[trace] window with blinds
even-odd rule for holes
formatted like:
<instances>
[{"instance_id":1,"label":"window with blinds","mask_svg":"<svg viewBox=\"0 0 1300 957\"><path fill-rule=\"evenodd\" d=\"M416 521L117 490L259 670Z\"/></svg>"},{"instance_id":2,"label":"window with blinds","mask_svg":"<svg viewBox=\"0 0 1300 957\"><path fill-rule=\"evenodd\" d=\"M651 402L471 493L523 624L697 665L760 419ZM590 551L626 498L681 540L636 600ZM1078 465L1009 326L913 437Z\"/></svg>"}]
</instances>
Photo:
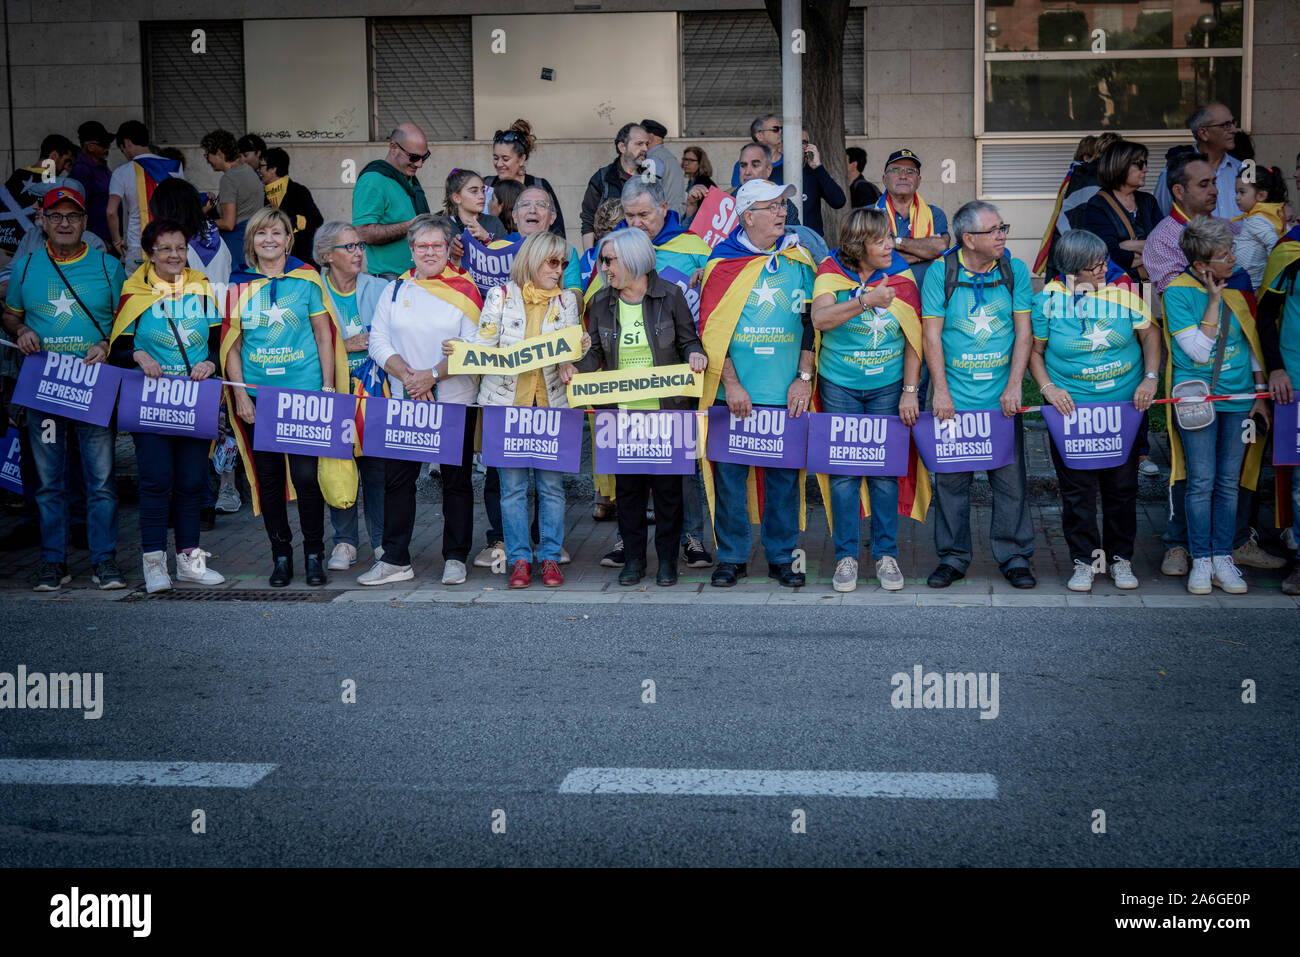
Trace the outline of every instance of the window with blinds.
<instances>
[{"instance_id":1,"label":"window with blinds","mask_svg":"<svg viewBox=\"0 0 1300 957\"><path fill-rule=\"evenodd\" d=\"M1039 143L1017 142L979 142L981 173L979 195L981 199L1054 199L1075 154L1077 140L1066 142ZM1146 190L1152 191L1165 165L1165 153L1169 144L1143 141L1149 150Z\"/></svg>"},{"instance_id":2,"label":"window with blinds","mask_svg":"<svg viewBox=\"0 0 1300 957\"><path fill-rule=\"evenodd\" d=\"M384 140L400 122L414 122L424 131L429 141L471 140L474 133L473 63L471 19L467 17L420 17L371 20L371 74L375 140Z\"/></svg>"},{"instance_id":3,"label":"window with blinds","mask_svg":"<svg viewBox=\"0 0 1300 957\"><path fill-rule=\"evenodd\" d=\"M753 117L765 113L781 114L781 68L778 35L764 11L730 11L681 14L684 103L683 137L747 137ZM844 115L845 135L863 135L865 126L864 95L864 27L863 10L850 10L845 32L843 57Z\"/></svg>"},{"instance_id":4,"label":"window with blinds","mask_svg":"<svg viewBox=\"0 0 1300 957\"><path fill-rule=\"evenodd\" d=\"M239 20L225 21L144 22L141 26L145 122L156 144L170 146L197 145L205 134L215 129L225 129L240 135L245 129L245 105L243 27ZM201 52L195 51L200 39L193 36L195 30L202 30Z\"/></svg>"}]
</instances>

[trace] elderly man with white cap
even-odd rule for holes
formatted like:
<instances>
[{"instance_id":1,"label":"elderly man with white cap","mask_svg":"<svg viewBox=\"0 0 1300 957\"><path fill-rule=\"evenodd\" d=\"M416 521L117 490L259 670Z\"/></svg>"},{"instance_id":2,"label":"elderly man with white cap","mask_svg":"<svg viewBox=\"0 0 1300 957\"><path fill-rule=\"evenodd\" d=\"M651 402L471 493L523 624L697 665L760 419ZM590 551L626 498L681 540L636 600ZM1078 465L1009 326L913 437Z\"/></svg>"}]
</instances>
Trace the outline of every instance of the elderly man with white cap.
<instances>
[{"instance_id":1,"label":"elderly man with white cap","mask_svg":"<svg viewBox=\"0 0 1300 957\"><path fill-rule=\"evenodd\" d=\"M816 263L795 232L786 228L786 203L795 188L753 178L742 185L736 193L737 228L715 248L706 268L701 297L700 332L709 361L701 407L724 403L736 418L747 418L756 406L786 407L793 418L808 413L812 390L814 336L809 314ZM747 488L749 467L719 462L712 467L716 492L715 523L719 562L710 582L717 587L730 587L747 574L747 562L752 547ZM793 570L792 563L799 530L798 469L765 468L762 537L769 576L788 588L804 585L804 574Z\"/></svg>"}]
</instances>

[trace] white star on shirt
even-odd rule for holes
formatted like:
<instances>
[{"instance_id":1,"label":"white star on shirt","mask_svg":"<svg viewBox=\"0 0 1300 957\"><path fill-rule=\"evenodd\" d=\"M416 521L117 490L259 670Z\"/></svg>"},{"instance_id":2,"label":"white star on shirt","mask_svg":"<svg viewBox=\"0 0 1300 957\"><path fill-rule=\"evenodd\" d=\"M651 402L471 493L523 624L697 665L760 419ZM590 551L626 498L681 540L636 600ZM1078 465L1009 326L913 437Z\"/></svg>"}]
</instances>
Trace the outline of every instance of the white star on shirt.
<instances>
[{"instance_id":1,"label":"white star on shirt","mask_svg":"<svg viewBox=\"0 0 1300 957\"><path fill-rule=\"evenodd\" d=\"M277 303L264 311L267 318L267 323L268 327L277 324L284 324L283 315L290 310L283 307L279 307Z\"/></svg>"},{"instance_id":2,"label":"white star on shirt","mask_svg":"<svg viewBox=\"0 0 1300 957\"><path fill-rule=\"evenodd\" d=\"M48 300L50 305L55 307L55 313L53 318L57 318L62 315L66 314L72 316L72 306L77 300L68 297L67 290L61 292L58 299L52 299Z\"/></svg>"},{"instance_id":3,"label":"white star on shirt","mask_svg":"<svg viewBox=\"0 0 1300 957\"><path fill-rule=\"evenodd\" d=\"M755 289L757 297L756 305L771 304L774 308L776 304L775 296L778 290L770 287L767 280L764 279L762 286Z\"/></svg>"},{"instance_id":4,"label":"white star on shirt","mask_svg":"<svg viewBox=\"0 0 1300 957\"><path fill-rule=\"evenodd\" d=\"M879 345L881 336L888 327L890 312L876 309L873 313L871 318L866 321L866 325L871 329L873 340L872 344L874 348Z\"/></svg>"},{"instance_id":5,"label":"white star on shirt","mask_svg":"<svg viewBox=\"0 0 1300 957\"><path fill-rule=\"evenodd\" d=\"M978 335L981 331L991 333L991 324L993 317L987 314L982 306L976 314L970 317L974 325L972 335Z\"/></svg>"},{"instance_id":6,"label":"white star on shirt","mask_svg":"<svg viewBox=\"0 0 1300 957\"><path fill-rule=\"evenodd\" d=\"M1082 337L1092 342L1092 351L1104 348L1108 346L1109 330L1103 328L1098 324L1094 324L1093 330Z\"/></svg>"}]
</instances>

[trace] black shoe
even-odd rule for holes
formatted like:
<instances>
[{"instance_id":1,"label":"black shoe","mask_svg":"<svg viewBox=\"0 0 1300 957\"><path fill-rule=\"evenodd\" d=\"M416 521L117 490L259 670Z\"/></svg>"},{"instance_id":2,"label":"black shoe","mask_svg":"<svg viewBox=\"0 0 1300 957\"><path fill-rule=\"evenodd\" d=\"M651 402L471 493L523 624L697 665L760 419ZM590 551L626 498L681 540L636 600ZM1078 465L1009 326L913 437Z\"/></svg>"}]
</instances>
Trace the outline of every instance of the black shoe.
<instances>
[{"instance_id":1,"label":"black shoe","mask_svg":"<svg viewBox=\"0 0 1300 957\"><path fill-rule=\"evenodd\" d=\"M215 521L216 511L214 506L207 508L201 508L199 512L199 527L201 531L212 531L215 527Z\"/></svg>"},{"instance_id":2,"label":"black shoe","mask_svg":"<svg viewBox=\"0 0 1300 957\"><path fill-rule=\"evenodd\" d=\"M602 558L600 564L605 567L610 567L623 568L625 560L625 554L624 543L620 537L616 542L615 546Z\"/></svg>"},{"instance_id":3,"label":"black shoe","mask_svg":"<svg viewBox=\"0 0 1300 957\"><path fill-rule=\"evenodd\" d=\"M323 554L305 554L305 580L307 585L312 586L324 585L327 581Z\"/></svg>"},{"instance_id":4,"label":"black shoe","mask_svg":"<svg viewBox=\"0 0 1300 957\"><path fill-rule=\"evenodd\" d=\"M797 573L793 571L792 563L773 564L768 563L768 577L775 580L783 587L803 587L806 583L805 573Z\"/></svg>"},{"instance_id":5,"label":"black shoe","mask_svg":"<svg viewBox=\"0 0 1300 957\"><path fill-rule=\"evenodd\" d=\"M1036 580L1030 570L1024 567L1015 567L1004 572L1004 576L1013 587L1020 589L1033 589L1036 585Z\"/></svg>"},{"instance_id":6,"label":"black shoe","mask_svg":"<svg viewBox=\"0 0 1300 957\"><path fill-rule=\"evenodd\" d=\"M644 576L646 567L645 560L631 559L626 561L618 576L618 584L626 586L630 586L638 584Z\"/></svg>"},{"instance_id":7,"label":"black shoe","mask_svg":"<svg viewBox=\"0 0 1300 957\"><path fill-rule=\"evenodd\" d=\"M927 581L927 585L932 588L945 588L965 577L963 572L952 566L942 562L930 575Z\"/></svg>"},{"instance_id":8,"label":"black shoe","mask_svg":"<svg viewBox=\"0 0 1300 957\"><path fill-rule=\"evenodd\" d=\"M657 585L662 586L670 586L675 585L678 581L678 572L675 559L668 561L661 561L655 579Z\"/></svg>"},{"instance_id":9,"label":"black shoe","mask_svg":"<svg viewBox=\"0 0 1300 957\"><path fill-rule=\"evenodd\" d=\"M739 578L747 577L747 565L743 563L736 563L720 562L711 576L711 585L715 587L731 587L737 584Z\"/></svg>"},{"instance_id":10,"label":"black shoe","mask_svg":"<svg viewBox=\"0 0 1300 957\"><path fill-rule=\"evenodd\" d=\"M59 590L61 586L71 581L66 563L41 563L37 583L34 587L35 592L50 592Z\"/></svg>"},{"instance_id":11,"label":"black shoe","mask_svg":"<svg viewBox=\"0 0 1300 957\"><path fill-rule=\"evenodd\" d=\"M14 528L0 540L0 552L11 552L39 546L41 539L38 525L25 523Z\"/></svg>"},{"instance_id":12,"label":"black shoe","mask_svg":"<svg viewBox=\"0 0 1300 957\"><path fill-rule=\"evenodd\" d=\"M707 551L700 540L692 535L688 535L683 547L685 561L688 567L696 568L709 567L713 562L713 558Z\"/></svg>"},{"instance_id":13,"label":"black shoe","mask_svg":"<svg viewBox=\"0 0 1300 957\"><path fill-rule=\"evenodd\" d=\"M70 529L69 541L71 546L83 550L89 550L88 534L86 524L82 523L80 524L73 524Z\"/></svg>"},{"instance_id":14,"label":"black shoe","mask_svg":"<svg viewBox=\"0 0 1300 957\"><path fill-rule=\"evenodd\" d=\"M291 582L293 575L293 564L291 556L279 556L274 558L274 568L269 580L270 587L285 587Z\"/></svg>"},{"instance_id":15,"label":"black shoe","mask_svg":"<svg viewBox=\"0 0 1300 957\"><path fill-rule=\"evenodd\" d=\"M111 590L122 589L126 587L124 579L114 559L107 559L94 566L92 573L92 582L102 590Z\"/></svg>"}]
</instances>

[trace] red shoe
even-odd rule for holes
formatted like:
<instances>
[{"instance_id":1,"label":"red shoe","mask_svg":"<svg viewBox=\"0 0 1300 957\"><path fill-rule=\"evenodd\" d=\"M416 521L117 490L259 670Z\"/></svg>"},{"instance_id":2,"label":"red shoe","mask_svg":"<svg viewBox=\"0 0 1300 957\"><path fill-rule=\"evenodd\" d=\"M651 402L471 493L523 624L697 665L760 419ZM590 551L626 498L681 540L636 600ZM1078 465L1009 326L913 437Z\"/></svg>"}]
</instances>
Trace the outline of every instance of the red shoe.
<instances>
[{"instance_id":1,"label":"red shoe","mask_svg":"<svg viewBox=\"0 0 1300 957\"><path fill-rule=\"evenodd\" d=\"M555 587L563 584L564 580L563 574L560 570L558 563L554 560L547 560L543 562L542 570L543 574L543 584L550 587Z\"/></svg>"},{"instance_id":2,"label":"red shoe","mask_svg":"<svg viewBox=\"0 0 1300 957\"><path fill-rule=\"evenodd\" d=\"M514 588L524 588L529 586L531 579L531 566L527 561L519 560L515 562L509 581L509 587Z\"/></svg>"}]
</instances>

